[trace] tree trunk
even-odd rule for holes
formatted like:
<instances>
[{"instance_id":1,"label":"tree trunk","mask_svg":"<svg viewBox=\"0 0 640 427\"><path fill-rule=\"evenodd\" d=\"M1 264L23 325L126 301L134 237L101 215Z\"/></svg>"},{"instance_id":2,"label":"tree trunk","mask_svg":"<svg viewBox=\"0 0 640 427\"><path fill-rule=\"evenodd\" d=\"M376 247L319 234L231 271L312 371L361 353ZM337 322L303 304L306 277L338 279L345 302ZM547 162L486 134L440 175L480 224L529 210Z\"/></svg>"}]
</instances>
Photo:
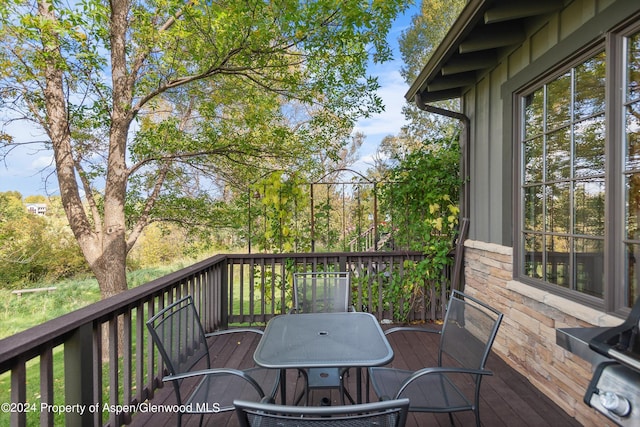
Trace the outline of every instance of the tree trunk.
<instances>
[{"instance_id":1,"label":"tree trunk","mask_svg":"<svg viewBox=\"0 0 640 427\"><path fill-rule=\"evenodd\" d=\"M110 236L107 231L105 238L101 256L91 267L94 274L99 284L102 299L108 298L117 294L127 289L126 274L126 251L125 246L124 231Z\"/></svg>"}]
</instances>

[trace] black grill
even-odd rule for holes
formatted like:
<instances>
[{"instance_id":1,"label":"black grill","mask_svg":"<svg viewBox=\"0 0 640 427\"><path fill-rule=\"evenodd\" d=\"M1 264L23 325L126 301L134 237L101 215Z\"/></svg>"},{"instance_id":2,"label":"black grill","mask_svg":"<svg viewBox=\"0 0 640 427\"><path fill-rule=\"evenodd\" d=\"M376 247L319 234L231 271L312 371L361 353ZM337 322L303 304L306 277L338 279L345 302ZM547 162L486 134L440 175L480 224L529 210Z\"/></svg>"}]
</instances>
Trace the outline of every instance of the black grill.
<instances>
[{"instance_id":1,"label":"black grill","mask_svg":"<svg viewBox=\"0 0 640 427\"><path fill-rule=\"evenodd\" d=\"M610 359L597 366L584 398L585 403L594 408L621 426L640 426L640 298L638 298L626 320L619 326L608 328L591 339L589 343L589 348Z\"/></svg>"}]
</instances>

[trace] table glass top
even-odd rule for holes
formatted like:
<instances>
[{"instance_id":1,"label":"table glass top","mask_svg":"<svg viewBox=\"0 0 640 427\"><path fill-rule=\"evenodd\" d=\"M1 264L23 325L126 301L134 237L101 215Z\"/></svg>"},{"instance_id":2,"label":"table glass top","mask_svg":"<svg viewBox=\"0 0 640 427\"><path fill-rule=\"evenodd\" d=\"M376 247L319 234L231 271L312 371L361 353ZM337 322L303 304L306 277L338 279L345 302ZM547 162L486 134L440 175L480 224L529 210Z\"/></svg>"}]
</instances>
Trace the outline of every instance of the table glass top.
<instances>
[{"instance_id":1,"label":"table glass top","mask_svg":"<svg viewBox=\"0 0 640 427\"><path fill-rule=\"evenodd\" d=\"M393 359L393 352L375 317L368 313L352 312L348 313L323 313L282 315L274 318L269 322L254 355L255 362L260 366L272 368L350 367L380 366L389 362Z\"/></svg>"}]
</instances>

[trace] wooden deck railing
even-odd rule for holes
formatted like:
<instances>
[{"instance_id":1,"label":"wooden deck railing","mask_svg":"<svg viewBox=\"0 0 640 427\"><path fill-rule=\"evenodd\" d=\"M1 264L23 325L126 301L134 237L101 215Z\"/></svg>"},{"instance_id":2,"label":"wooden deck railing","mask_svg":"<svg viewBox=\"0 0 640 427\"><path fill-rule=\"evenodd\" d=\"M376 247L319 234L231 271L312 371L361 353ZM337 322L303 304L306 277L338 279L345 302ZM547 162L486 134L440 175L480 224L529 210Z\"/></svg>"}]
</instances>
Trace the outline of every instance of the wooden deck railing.
<instances>
[{"instance_id":1,"label":"wooden deck railing","mask_svg":"<svg viewBox=\"0 0 640 427\"><path fill-rule=\"evenodd\" d=\"M120 425L128 423L137 406L151 399L163 376L163 367L146 330L145 321L160 309L180 297L191 293L199 310L204 328L208 332L242 323L264 323L274 316L285 313L290 306L291 278L293 271L351 271L353 302L358 309L370 312L380 319L393 319L402 309L402 301L395 307L384 299L389 278L403 274L405 261L416 261L423 257L418 253L367 253L219 255L125 292L24 331L0 341L0 375L10 375L11 386L10 401L1 402L0 424L5 425L9 419L12 426L41 425ZM422 304L408 317L426 320L440 316L446 300L442 295L436 295L435 289L425 285L424 293L434 302ZM56 386L62 380L65 387Z\"/></svg>"}]
</instances>

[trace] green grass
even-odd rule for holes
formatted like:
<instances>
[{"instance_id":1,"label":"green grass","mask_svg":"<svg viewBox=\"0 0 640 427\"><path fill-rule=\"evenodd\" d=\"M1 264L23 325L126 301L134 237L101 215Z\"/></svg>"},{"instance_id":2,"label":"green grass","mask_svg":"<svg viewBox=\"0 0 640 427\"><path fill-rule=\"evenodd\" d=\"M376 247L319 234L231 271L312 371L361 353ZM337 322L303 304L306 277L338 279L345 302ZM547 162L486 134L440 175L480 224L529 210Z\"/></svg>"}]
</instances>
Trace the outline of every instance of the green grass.
<instances>
[{"instance_id":1,"label":"green grass","mask_svg":"<svg viewBox=\"0 0 640 427\"><path fill-rule=\"evenodd\" d=\"M56 283L41 283L31 286L35 288L56 286L56 290L33 293L24 293L20 296L13 294L10 290L0 289L0 339L12 335L100 300L100 291L96 280L91 278L67 280ZM150 268L132 272L127 275L129 288L133 288L184 267L184 263L174 264L174 265Z\"/></svg>"}]
</instances>

